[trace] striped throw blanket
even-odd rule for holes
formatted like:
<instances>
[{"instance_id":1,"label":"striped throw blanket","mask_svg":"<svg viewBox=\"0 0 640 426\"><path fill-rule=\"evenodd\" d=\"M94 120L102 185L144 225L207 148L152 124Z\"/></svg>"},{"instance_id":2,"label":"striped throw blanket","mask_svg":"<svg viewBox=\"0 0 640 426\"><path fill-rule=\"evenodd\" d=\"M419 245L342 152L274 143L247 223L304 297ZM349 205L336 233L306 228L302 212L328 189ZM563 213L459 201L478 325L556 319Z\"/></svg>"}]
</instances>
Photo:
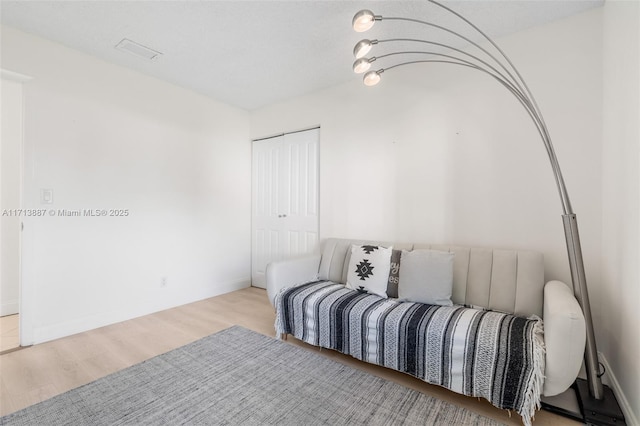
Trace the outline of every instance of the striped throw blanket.
<instances>
[{"instance_id":1,"label":"striped throw blanket","mask_svg":"<svg viewBox=\"0 0 640 426\"><path fill-rule=\"evenodd\" d=\"M398 301L351 290L329 281L320 281L282 290L276 298L276 331L278 336L289 334L307 343L348 354L360 360L380 365L410 374L429 383L436 384L465 395L485 398L499 408L518 411L525 425L530 425L535 410L539 408L544 372L544 346L542 338L542 321L538 318L527 319L507 314L458 306L445 307Z\"/></svg>"}]
</instances>

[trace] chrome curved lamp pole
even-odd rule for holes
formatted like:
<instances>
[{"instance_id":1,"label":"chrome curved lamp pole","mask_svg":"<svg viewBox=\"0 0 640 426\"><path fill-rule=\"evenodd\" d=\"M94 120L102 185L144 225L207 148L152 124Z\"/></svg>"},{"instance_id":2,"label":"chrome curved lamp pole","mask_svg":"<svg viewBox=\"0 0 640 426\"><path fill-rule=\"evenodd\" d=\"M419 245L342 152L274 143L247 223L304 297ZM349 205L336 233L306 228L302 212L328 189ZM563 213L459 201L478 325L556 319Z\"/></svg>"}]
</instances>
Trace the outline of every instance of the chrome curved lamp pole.
<instances>
[{"instance_id":1,"label":"chrome curved lamp pole","mask_svg":"<svg viewBox=\"0 0 640 426\"><path fill-rule=\"evenodd\" d=\"M581 247L576 216L573 211L561 171L546 124L537 103L521 75L506 55L491 38L463 16L449 8L433 0L428 1L462 20L491 44L498 54L493 54L472 40L444 26L412 18L392 17L382 17L368 10L362 10L355 15L352 22L355 31L362 32L369 30L377 21L392 20L411 22L429 26L450 34L469 44L481 52L475 55L449 45L428 40L405 39L371 40L365 39L358 42L354 48L355 61L352 67L356 73L364 73L364 84L370 86L380 83L382 72L398 67L418 63L441 63L460 66L483 72L494 78L514 95L530 116L540 135L548 155L560 197L563 211L563 224L574 293L584 313L586 325L586 333L585 362L589 392L594 399L601 400L604 396L603 384L600 378L598 357ZM427 44L447 49L451 54L428 51L401 51L384 54L376 57L366 58L365 56L377 43L410 42ZM434 58L409 60L376 70L369 70L372 63L379 59L402 56L400 55L428 55Z\"/></svg>"}]
</instances>

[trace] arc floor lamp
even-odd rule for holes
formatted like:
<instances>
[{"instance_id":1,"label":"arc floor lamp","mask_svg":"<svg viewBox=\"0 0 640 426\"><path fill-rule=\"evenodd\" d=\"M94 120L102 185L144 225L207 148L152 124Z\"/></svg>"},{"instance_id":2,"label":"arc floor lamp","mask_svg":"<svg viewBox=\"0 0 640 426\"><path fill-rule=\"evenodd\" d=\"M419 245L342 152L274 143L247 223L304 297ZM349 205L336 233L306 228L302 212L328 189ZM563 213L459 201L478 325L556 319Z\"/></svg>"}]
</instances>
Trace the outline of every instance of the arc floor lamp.
<instances>
[{"instance_id":1,"label":"arc floor lamp","mask_svg":"<svg viewBox=\"0 0 640 426\"><path fill-rule=\"evenodd\" d=\"M466 18L448 7L433 0L429 0L430 3L444 10L486 40L489 44L487 48L467 37L443 25L412 18L379 16L368 10L362 10L355 14L352 24L355 31L362 32L369 30L378 21L404 21L428 26L455 37L473 48L474 54L447 44L435 41L409 38L398 38L382 40L363 39L356 44L353 51L356 59L353 65L354 73L364 73L363 81L365 85L372 86L379 83L384 72L400 66L421 63L437 63L461 66L487 74L511 92L531 118L541 138L549 158L563 209L562 217L574 293L584 313L587 333L586 339L585 360L587 379L586 385L578 385L578 396L584 416L586 410L598 417L595 421L601 418L608 418L620 412L611 390L602 384L582 253L576 216L573 211L558 161L556 157L549 132L537 103L524 80L509 58L491 38ZM376 56L365 57L376 44L401 42L405 45L428 46L429 50L394 51ZM370 70L373 63L381 58L392 58L398 61L385 68ZM595 419L588 419L591 424ZM617 412L611 415L612 410Z\"/></svg>"}]
</instances>

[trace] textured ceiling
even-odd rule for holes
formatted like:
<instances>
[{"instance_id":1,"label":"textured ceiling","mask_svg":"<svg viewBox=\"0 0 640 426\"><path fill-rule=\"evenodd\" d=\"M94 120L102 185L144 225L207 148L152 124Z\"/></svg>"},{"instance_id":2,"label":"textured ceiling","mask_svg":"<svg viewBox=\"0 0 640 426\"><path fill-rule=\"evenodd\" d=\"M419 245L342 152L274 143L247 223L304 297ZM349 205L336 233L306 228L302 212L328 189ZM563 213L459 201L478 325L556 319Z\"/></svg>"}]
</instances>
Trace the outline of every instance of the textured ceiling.
<instances>
[{"instance_id":1,"label":"textured ceiling","mask_svg":"<svg viewBox=\"0 0 640 426\"><path fill-rule=\"evenodd\" d=\"M436 22L451 22L440 9L426 1L141 1L2 1L0 5L0 22L112 62L196 91L217 100L249 110L354 79L351 69L353 45L362 38L387 38L411 35L424 39L425 27L391 21L378 23L369 33L359 34L350 29L352 15L360 9L367 8L380 15L409 17ZM571 15L602 4L604 0L538 1L496 1L471 0L442 2L464 15L492 36L500 36ZM114 48L124 37L163 53L157 60L149 61Z\"/></svg>"}]
</instances>

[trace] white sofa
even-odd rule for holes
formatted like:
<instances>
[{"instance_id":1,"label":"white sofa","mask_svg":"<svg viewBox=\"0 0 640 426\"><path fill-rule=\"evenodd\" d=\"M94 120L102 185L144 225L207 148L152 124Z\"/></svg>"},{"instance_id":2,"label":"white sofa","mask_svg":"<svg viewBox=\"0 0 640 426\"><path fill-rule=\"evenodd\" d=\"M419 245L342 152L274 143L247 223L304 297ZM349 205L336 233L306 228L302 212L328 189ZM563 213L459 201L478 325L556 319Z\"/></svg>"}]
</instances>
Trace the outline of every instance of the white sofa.
<instances>
[{"instance_id":1,"label":"white sofa","mask_svg":"<svg viewBox=\"0 0 640 426\"><path fill-rule=\"evenodd\" d=\"M584 316L569 286L559 280L545 283L543 257L541 253L521 250L508 250L420 244L395 244L387 242L329 238L323 242L320 253L271 263L267 266L266 275L267 294L272 305L277 294L283 289L316 280L328 280L338 283L346 283L351 244L363 244L391 246L397 249L431 249L455 252L452 299L454 304L479 306L488 309L526 317L533 315L542 317L544 325L544 343L546 347L543 396L552 396L565 391L576 379L582 363L586 337Z\"/></svg>"}]
</instances>

